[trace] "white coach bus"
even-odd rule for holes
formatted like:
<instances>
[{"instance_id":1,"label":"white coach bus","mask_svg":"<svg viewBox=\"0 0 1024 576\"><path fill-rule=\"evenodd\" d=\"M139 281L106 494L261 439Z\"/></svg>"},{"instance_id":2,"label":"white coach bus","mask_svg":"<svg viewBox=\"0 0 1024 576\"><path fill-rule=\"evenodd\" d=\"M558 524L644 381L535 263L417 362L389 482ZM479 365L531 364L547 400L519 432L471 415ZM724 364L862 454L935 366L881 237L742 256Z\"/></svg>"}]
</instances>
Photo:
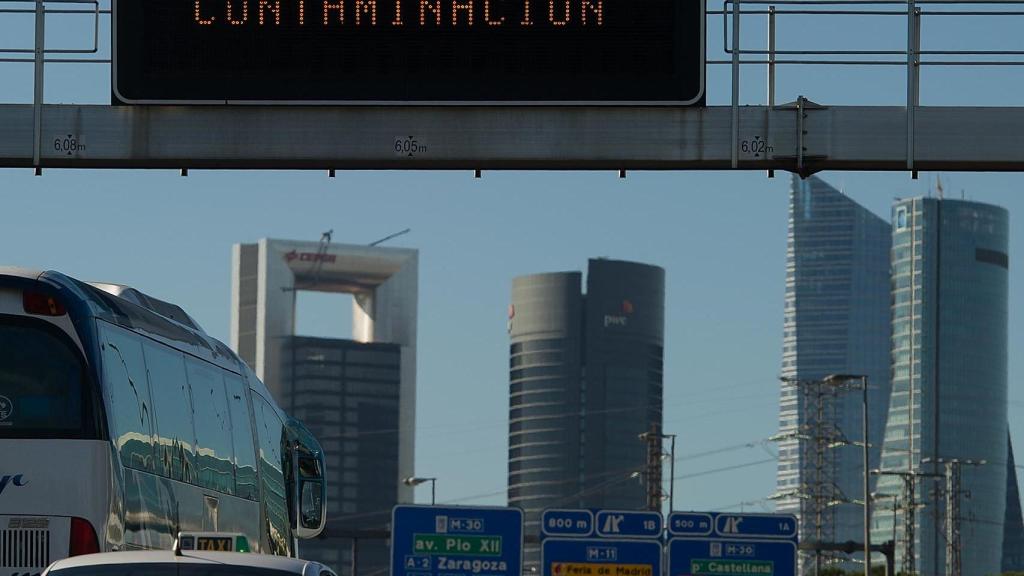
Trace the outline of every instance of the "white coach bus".
<instances>
[{"instance_id":1,"label":"white coach bus","mask_svg":"<svg viewBox=\"0 0 1024 576\"><path fill-rule=\"evenodd\" d=\"M312 538L322 531L325 520L323 458L319 444L298 421L288 418L244 362L224 344L206 335L181 308L123 286L85 283L59 273L0 268L0 576L35 576L57 559L88 553L140 549L171 549L178 531L219 531L245 534L253 551L294 557L297 538Z\"/></svg>"}]
</instances>

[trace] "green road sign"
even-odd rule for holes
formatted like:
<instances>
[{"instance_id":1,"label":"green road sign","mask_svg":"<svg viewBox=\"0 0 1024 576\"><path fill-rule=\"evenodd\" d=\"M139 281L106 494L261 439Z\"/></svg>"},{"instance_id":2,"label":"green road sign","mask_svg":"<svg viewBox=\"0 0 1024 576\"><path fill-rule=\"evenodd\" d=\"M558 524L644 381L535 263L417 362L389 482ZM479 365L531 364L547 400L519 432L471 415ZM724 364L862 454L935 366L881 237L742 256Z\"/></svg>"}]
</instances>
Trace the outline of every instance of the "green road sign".
<instances>
[{"instance_id":1,"label":"green road sign","mask_svg":"<svg viewBox=\"0 0 1024 576\"><path fill-rule=\"evenodd\" d=\"M436 554L486 556L501 556L502 550L502 536L485 536L433 534L414 534L413 545L413 553L418 554Z\"/></svg>"},{"instance_id":2,"label":"green road sign","mask_svg":"<svg viewBox=\"0 0 1024 576\"><path fill-rule=\"evenodd\" d=\"M770 561L718 559L693 559L690 561L691 567L691 575L696 576L752 576L757 575L774 576L774 563Z\"/></svg>"}]
</instances>

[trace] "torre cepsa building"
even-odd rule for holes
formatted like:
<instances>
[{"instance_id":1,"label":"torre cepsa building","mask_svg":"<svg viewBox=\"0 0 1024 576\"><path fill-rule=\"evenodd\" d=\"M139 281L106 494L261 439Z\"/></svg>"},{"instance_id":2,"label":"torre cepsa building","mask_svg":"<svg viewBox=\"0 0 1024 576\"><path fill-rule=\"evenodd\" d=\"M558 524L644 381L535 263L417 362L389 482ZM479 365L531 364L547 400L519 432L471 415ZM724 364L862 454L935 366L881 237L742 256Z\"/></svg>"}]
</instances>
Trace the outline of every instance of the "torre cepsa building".
<instances>
[{"instance_id":1,"label":"torre cepsa building","mask_svg":"<svg viewBox=\"0 0 1024 576\"><path fill-rule=\"evenodd\" d=\"M385 530L395 503L412 501L412 491L400 479L414 475L418 254L417 250L270 239L233 246L231 345L267 385L280 406L306 424L321 443L325 452L328 493L328 537L303 544L303 557L337 566L344 574L351 564L351 540L342 536L361 530ZM352 294L352 339L296 336L296 296L300 290ZM358 544L359 571L386 569L388 562L386 541L367 537Z\"/></svg>"}]
</instances>

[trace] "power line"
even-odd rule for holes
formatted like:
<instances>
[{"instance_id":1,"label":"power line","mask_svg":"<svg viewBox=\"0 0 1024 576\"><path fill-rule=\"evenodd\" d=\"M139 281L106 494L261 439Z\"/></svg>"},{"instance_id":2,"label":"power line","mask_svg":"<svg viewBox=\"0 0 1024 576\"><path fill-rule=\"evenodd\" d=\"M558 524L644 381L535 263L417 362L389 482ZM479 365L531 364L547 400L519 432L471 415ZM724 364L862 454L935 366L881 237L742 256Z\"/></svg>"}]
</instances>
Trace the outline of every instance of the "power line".
<instances>
[{"instance_id":1,"label":"power line","mask_svg":"<svg viewBox=\"0 0 1024 576\"><path fill-rule=\"evenodd\" d=\"M761 460L723 467L699 472L674 476L677 479L685 479L699 477L718 473L751 467L777 461L777 458L767 458Z\"/></svg>"},{"instance_id":2,"label":"power line","mask_svg":"<svg viewBox=\"0 0 1024 576\"><path fill-rule=\"evenodd\" d=\"M624 468L605 473L595 477L616 476L597 485L586 488L558 500L551 506L557 506L596 492L605 490L616 484L635 478L634 473L640 471L633 468ZM693 473L675 476L676 479L685 479L711 475L764 464L776 460L772 458L711 469ZM391 513L391 508L373 511L350 514L329 519L327 524L366 518ZM443 504L451 504L504 494L508 490L505 488L444 501ZM702 457L703 453L696 457ZM724 447L728 449L732 447Z\"/></svg>"},{"instance_id":3,"label":"power line","mask_svg":"<svg viewBox=\"0 0 1024 576\"><path fill-rule=\"evenodd\" d=\"M540 418L554 420L575 416L613 414L637 411L650 410L650 406L634 406L630 407L618 407L599 410L585 409L585 408L573 411L560 412L549 415L540 416ZM400 428L386 428L388 429L367 430L348 432L333 436L318 437L318 440L352 439L370 436L390 434L396 434L404 430ZM455 428L448 428L440 434L424 435L428 437L441 436L507 426L507 422L492 423ZM703 403L701 399L697 398L666 405L666 407L687 406ZM726 402L749 398L750 394L745 396L723 398L707 400L709 402ZM414 428L414 432L439 429L445 427L442 425L431 427L422 426Z\"/></svg>"}]
</instances>

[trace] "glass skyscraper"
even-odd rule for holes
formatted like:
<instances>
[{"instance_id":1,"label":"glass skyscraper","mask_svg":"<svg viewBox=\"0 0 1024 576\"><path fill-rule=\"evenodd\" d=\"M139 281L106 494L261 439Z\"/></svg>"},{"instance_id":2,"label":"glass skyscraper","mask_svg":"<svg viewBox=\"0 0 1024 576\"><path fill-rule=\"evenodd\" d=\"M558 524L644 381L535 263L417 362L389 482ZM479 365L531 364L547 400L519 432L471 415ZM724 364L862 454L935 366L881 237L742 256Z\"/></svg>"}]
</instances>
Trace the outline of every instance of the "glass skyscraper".
<instances>
[{"instance_id":1,"label":"glass skyscraper","mask_svg":"<svg viewBox=\"0 0 1024 576\"><path fill-rule=\"evenodd\" d=\"M629 475L646 467L646 446L638 436L645 432L661 433L664 306L664 270L655 266L615 260L590 259L584 295L581 272L561 272L515 277L509 314L510 352L510 400L509 415L508 504L524 510L525 534L538 536L540 515L544 508L590 508L643 509L647 503L644 486ZM537 565L537 544L527 544L525 554L527 567Z\"/></svg>"},{"instance_id":2,"label":"glass skyscraper","mask_svg":"<svg viewBox=\"0 0 1024 576\"><path fill-rule=\"evenodd\" d=\"M891 229L889 224L816 176L804 180L794 175L791 186L785 287L782 384L780 404L779 462L777 477L777 510L800 516L801 540L846 541L863 539L863 508L852 500L862 499L863 449L850 445L830 448L818 458L816 447L807 437L817 418L853 442L862 438L862 394L856 391L837 392L828 401L828 414L819 414L792 382L817 381L834 374L866 375L869 383L869 428L871 446L880 447L889 395L889 281ZM818 515L814 496L826 492L836 500ZM871 451L871 467L878 467L879 449Z\"/></svg>"},{"instance_id":3,"label":"glass skyscraper","mask_svg":"<svg viewBox=\"0 0 1024 576\"><path fill-rule=\"evenodd\" d=\"M301 557L331 565L342 576L352 576L352 537L368 531L385 532L389 527L392 509L398 501L400 398L401 346L388 343L366 343L343 339L294 336L284 342L285 357L282 368L282 405L288 413L302 420L321 443L325 458L325 478L330 522L323 536L299 543ZM357 574L387 573L389 565L388 544L384 538L376 535L359 539Z\"/></svg>"},{"instance_id":4,"label":"glass skyscraper","mask_svg":"<svg viewBox=\"0 0 1024 576\"><path fill-rule=\"evenodd\" d=\"M914 489L915 538L908 539L902 520L903 512L897 512L897 564L903 563L905 550L914 549L914 571L920 574L938 574L945 571L945 524L951 520L960 525L963 575L982 576L1000 573L1007 486L1007 392L1008 212L1002 208L970 201L916 198L897 202L893 207L892 294L892 390L881 464L883 470L915 474ZM988 462L983 465L963 465L963 490L960 518L946 519L944 465L936 461L954 459ZM903 511L910 510L909 493L900 477L889 475L878 480L878 492L899 496ZM893 512L881 506L874 514L875 540L890 539L893 532Z\"/></svg>"}]
</instances>

